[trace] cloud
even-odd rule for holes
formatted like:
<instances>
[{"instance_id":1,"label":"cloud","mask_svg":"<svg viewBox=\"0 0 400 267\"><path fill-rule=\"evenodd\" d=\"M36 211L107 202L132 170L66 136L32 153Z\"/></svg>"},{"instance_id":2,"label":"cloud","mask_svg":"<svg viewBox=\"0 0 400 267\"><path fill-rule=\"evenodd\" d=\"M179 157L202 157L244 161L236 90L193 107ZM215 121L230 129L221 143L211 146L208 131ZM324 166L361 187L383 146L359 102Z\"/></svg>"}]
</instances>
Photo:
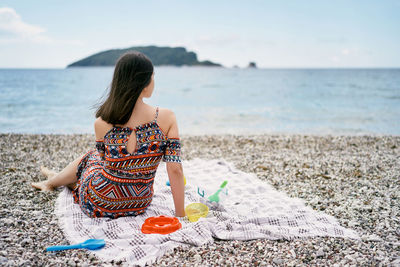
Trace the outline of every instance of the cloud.
<instances>
[{"instance_id":1,"label":"cloud","mask_svg":"<svg viewBox=\"0 0 400 267\"><path fill-rule=\"evenodd\" d=\"M345 55L349 55L350 54L350 50L346 48L344 49L342 49L341 54Z\"/></svg>"},{"instance_id":2,"label":"cloud","mask_svg":"<svg viewBox=\"0 0 400 267\"><path fill-rule=\"evenodd\" d=\"M37 42L42 43L47 43L52 42L52 39L44 34L46 31L45 29L39 26L33 25L26 23L22 20L21 16L17 14L13 8L5 7L0 8L0 34L7 37L0 39L0 43L10 43L20 41L20 40Z\"/></svg>"}]
</instances>

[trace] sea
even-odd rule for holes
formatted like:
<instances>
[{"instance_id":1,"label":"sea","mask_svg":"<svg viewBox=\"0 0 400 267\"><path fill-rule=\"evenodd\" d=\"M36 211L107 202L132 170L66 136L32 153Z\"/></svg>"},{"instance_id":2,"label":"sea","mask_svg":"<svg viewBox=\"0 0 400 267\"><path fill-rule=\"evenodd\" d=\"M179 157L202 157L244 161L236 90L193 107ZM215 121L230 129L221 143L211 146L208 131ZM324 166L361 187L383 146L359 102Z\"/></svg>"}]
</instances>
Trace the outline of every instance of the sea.
<instances>
[{"instance_id":1,"label":"sea","mask_svg":"<svg viewBox=\"0 0 400 267\"><path fill-rule=\"evenodd\" d=\"M220 134L242 134L247 135L266 134L357 135L400 135L400 69L275 69L159 66L155 68L155 89L152 97L145 100L149 104L170 109L175 112L181 134L191 135ZM113 67L78 67L59 69L0 69L0 133L59 134L92 133L96 105L106 96L112 79Z\"/></svg>"}]
</instances>

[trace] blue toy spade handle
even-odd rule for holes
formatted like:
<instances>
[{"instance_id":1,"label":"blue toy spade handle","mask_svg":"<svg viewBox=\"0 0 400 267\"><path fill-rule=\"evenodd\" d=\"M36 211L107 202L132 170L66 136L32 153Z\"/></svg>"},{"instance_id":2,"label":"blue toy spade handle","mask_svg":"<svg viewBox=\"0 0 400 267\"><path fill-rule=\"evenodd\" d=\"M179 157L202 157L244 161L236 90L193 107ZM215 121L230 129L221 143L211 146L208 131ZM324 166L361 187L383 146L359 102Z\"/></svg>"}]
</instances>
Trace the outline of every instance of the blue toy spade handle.
<instances>
[{"instance_id":1,"label":"blue toy spade handle","mask_svg":"<svg viewBox=\"0 0 400 267\"><path fill-rule=\"evenodd\" d=\"M47 248L46 251L56 251L72 249L77 249L82 247L82 245L80 244L73 244L75 245L59 246L52 246Z\"/></svg>"}]
</instances>

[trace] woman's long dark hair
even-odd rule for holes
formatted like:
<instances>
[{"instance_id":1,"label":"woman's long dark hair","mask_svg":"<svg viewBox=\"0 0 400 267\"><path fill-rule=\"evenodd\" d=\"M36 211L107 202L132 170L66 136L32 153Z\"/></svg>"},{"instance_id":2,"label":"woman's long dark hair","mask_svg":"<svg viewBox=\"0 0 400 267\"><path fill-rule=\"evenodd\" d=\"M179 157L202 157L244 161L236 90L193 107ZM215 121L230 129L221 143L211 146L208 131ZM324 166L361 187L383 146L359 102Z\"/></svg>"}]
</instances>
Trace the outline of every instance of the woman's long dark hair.
<instances>
[{"instance_id":1,"label":"woman's long dark hair","mask_svg":"<svg viewBox=\"0 0 400 267\"><path fill-rule=\"evenodd\" d=\"M146 87L150 84L153 71L154 70L153 65L149 58L139 52L134 51L132 52L128 52L122 55L117 61L114 72L110 90L107 98L98 108L96 112L96 118L100 117L108 123L115 125L123 125L127 123L131 115L136 102L142 91Z\"/></svg>"}]
</instances>

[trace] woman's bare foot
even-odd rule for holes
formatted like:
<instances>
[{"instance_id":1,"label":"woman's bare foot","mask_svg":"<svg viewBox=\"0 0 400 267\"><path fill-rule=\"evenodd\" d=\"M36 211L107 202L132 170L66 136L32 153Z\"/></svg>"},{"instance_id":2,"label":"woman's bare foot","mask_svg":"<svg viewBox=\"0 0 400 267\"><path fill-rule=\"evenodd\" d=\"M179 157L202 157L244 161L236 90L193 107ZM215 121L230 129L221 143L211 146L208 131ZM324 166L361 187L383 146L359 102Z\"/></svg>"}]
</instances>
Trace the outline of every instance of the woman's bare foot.
<instances>
[{"instance_id":1,"label":"woman's bare foot","mask_svg":"<svg viewBox=\"0 0 400 267\"><path fill-rule=\"evenodd\" d=\"M49 179L56 175L57 173L43 166L40 167L41 173L48 179L40 182L31 183L31 186L37 189L44 191L53 191L54 189L49 183Z\"/></svg>"},{"instance_id":2,"label":"woman's bare foot","mask_svg":"<svg viewBox=\"0 0 400 267\"><path fill-rule=\"evenodd\" d=\"M50 185L48 184L48 180L43 181L39 182L31 183L31 186L37 189L44 191L52 191L55 189Z\"/></svg>"}]
</instances>

